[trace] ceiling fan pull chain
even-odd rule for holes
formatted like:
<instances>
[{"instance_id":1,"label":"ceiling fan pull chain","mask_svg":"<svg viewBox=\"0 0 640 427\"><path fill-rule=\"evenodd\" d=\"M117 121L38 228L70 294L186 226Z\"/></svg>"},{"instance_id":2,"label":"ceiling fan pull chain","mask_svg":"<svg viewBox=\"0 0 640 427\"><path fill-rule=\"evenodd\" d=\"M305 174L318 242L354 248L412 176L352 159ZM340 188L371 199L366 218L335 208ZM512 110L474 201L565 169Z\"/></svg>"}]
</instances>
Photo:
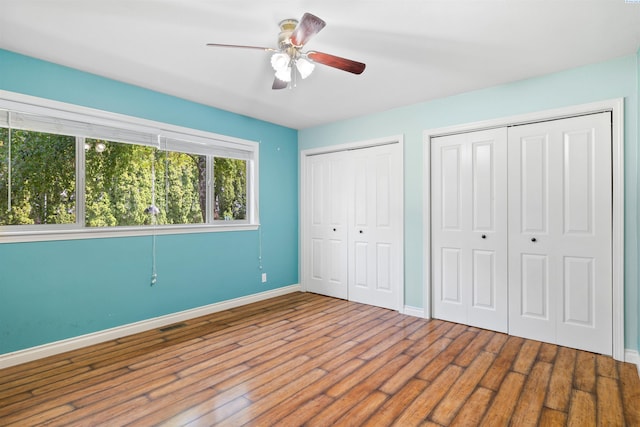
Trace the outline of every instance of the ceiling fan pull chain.
<instances>
[{"instance_id":1,"label":"ceiling fan pull chain","mask_svg":"<svg viewBox=\"0 0 640 427\"><path fill-rule=\"evenodd\" d=\"M298 74L297 69L295 65L295 60L292 59L291 73L292 75L292 86L293 88L297 87L297 78Z\"/></svg>"}]
</instances>

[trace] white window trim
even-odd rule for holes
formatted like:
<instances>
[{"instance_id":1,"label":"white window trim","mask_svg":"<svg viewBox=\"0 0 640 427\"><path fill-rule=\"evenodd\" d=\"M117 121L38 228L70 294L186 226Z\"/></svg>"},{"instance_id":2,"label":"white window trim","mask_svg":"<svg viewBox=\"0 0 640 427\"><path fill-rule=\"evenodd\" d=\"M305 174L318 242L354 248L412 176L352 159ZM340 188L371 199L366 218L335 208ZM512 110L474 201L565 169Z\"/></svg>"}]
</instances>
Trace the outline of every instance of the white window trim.
<instances>
[{"instance_id":1,"label":"white window trim","mask_svg":"<svg viewBox=\"0 0 640 427\"><path fill-rule=\"evenodd\" d=\"M218 134L120 114L2 90L0 90L0 109L5 109L115 127L134 131L151 133L163 137L180 137L186 140L192 139L200 145L207 142L214 143L221 151L228 150L245 151L251 153L247 174L247 212L248 220L232 221L213 221L212 209L208 206L206 215L207 223L201 224L162 225L149 226L89 227L84 226L85 216L85 203L77 203L76 222L72 224L25 226L0 226L0 243L27 242L136 236L255 230L259 228L258 190L259 164L259 146L258 142ZM79 192L84 191L84 149L76 149L76 186L77 200L81 200ZM208 171L207 184L209 189L212 185L212 171Z\"/></svg>"}]
</instances>

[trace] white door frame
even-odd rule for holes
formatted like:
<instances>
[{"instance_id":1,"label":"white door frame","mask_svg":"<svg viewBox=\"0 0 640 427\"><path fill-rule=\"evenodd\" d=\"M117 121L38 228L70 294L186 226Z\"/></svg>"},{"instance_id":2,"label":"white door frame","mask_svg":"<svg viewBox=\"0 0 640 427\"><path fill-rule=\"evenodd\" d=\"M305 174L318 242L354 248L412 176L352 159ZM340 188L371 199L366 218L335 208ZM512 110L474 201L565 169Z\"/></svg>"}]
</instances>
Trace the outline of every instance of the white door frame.
<instances>
[{"instance_id":1,"label":"white door frame","mask_svg":"<svg viewBox=\"0 0 640 427\"><path fill-rule=\"evenodd\" d=\"M308 195L306 190L308 185L307 178L308 157L315 155L346 151L393 144L399 144L401 155L401 178L402 187L400 194L400 210L401 225L399 228L397 237L399 242L400 258L401 258L398 283L401 285L397 293L398 297L395 305L395 309L404 314L404 296L405 292L404 279L404 139L403 134L379 138L304 150L300 151L300 165L299 174L300 178L299 197L300 218L299 227L299 249L300 269L299 273L301 290L306 291L305 275L310 266L308 266L306 248L304 243L309 235L308 225L310 221L310 214L307 210L309 200Z\"/></svg>"},{"instance_id":2,"label":"white door frame","mask_svg":"<svg viewBox=\"0 0 640 427\"><path fill-rule=\"evenodd\" d=\"M423 216L424 234L423 238L424 270L424 292L423 297L425 318L431 318L432 293L431 242L431 224L430 211L431 207L430 150L431 139L439 136L545 121L607 111L612 112L612 175L613 180L612 233L612 253L613 337L613 357L617 360L624 360L624 197L624 98L620 98L591 103L483 121L426 130L423 134L423 198Z\"/></svg>"}]
</instances>

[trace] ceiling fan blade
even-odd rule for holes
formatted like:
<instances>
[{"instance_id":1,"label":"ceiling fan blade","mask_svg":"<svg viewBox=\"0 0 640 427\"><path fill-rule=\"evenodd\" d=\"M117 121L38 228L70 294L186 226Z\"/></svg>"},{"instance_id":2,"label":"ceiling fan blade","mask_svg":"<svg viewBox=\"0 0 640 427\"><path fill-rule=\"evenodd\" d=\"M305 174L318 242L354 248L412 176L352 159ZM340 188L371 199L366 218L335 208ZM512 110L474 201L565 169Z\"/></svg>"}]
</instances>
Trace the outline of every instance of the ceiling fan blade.
<instances>
[{"instance_id":1,"label":"ceiling fan blade","mask_svg":"<svg viewBox=\"0 0 640 427\"><path fill-rule=\"evenodd\" d=\"M293 46L300 47L307 43L312 37L325 27L326 22L314 15L309 13L305 13L290 37L290 40Z\"/></svg>"},{"instance_id":2,"label":"ceiling fan blade","mask_svg":"<svg viewBox=\"0 0 640 427\"><path fill-rule=\"evenodd\" d=\"M251 49L255 50L272 51L277 51L277 49L272 48L255 46L239 45L225 44L211 43L207 43L206 46L215 47L236 48Z\"/></svg>"},{"instance_id":3,"label":"ceiling fan blade","mask_svg":"<svg viewBox=\"0 0 640 427\"><path fill-rule=\"evenodd\" d=\"M306 55L315 62L317 62L328 66L346 71L355 74L361 74L365 70L366 64L337 56L315 51L309 51Z\"/></svg>"},{"instance_id":4,"label":"ceiling fan blade","mask_svg":"<svg viewBox=\"0 0 640 427\"><path fill-rule=\"evenodd\" d=\"M272 89L276 90L281 89L285 89L288 85L288 83L281 80L276 77L274 77L273 86L272 84Z\"/></svg>"}]
</instances>

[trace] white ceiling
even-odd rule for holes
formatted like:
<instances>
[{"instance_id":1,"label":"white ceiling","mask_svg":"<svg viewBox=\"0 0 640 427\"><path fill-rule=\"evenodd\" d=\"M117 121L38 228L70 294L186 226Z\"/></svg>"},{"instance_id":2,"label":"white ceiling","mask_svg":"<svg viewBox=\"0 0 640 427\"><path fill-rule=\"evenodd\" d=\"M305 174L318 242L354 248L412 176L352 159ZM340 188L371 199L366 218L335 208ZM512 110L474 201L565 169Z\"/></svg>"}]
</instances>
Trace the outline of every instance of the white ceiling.
<instances>
[{"instance_id":1,"label":"white ceiling","mask_svg":"<svg viewBox=\"0 0 640 427\"><path fill-rule=\"evenodd\" d=\"M0 48L21 53L233 112L299 129L540 75L634 53L640 46L640 4L616 0L317 0L311 1L209 0L0 0ZM281 19L301 17L304 12L310 12L327 21L327 26L306 45L305 50L321 51L367 63L367 69L360 77L319 64L311 77L298 83L297 88L272 91L273 72L269 63L269 54L263 51L205 47L207 42L275 47Z\"/></svg>"}]
</instances>

